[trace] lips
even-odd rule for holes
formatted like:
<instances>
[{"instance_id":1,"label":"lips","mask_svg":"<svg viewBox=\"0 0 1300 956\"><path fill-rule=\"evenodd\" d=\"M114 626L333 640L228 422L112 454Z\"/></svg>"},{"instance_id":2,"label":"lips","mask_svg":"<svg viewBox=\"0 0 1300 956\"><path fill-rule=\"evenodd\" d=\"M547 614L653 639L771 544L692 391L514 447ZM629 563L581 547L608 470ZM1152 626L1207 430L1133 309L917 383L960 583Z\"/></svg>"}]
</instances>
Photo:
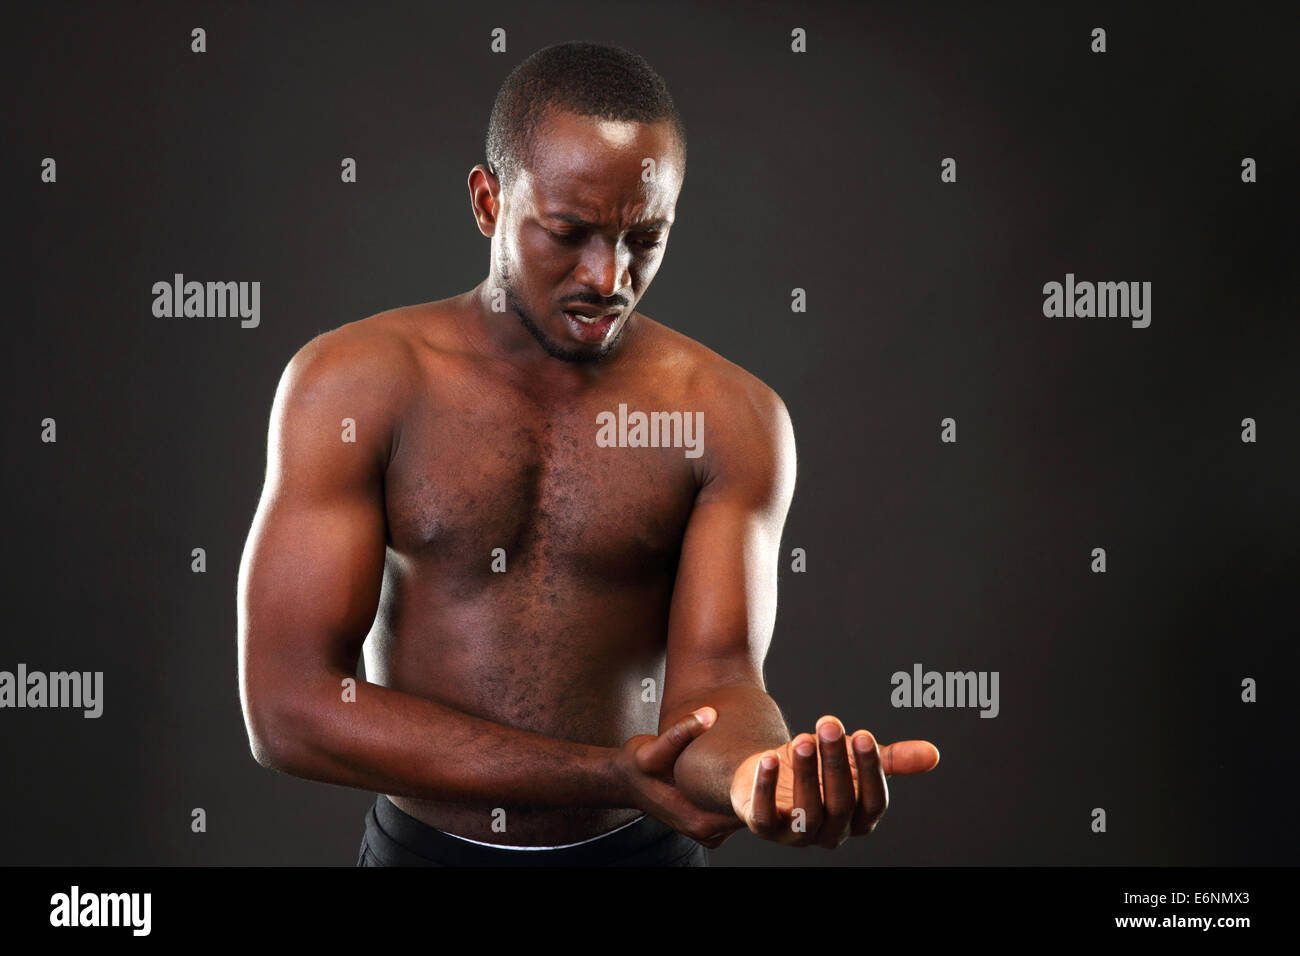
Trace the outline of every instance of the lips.
<instances>
[{"instance_id":1,"label":"lips","mask_svg":"<svg viewBox=\"0 0 1300 956\"><path fill-rule=\"evenodd\" d=\"M609 316L617 316L618 310L596 310L590 307L574 306L564 309L566 313L582 321L592 323Z\"/></svg>"},{"instance_id":2,"label":"lips","mask_svg":"<svg viewBox=\"0 0 1300 956\"><path fill-rule=\"evenodd\" d=\"M565 309L563 312L571 332L578 340L589 343L601 342L610 330L618 316L618 312L599 312L588 307L579 311L575 309Z\"/></svg>"}]
</instances>

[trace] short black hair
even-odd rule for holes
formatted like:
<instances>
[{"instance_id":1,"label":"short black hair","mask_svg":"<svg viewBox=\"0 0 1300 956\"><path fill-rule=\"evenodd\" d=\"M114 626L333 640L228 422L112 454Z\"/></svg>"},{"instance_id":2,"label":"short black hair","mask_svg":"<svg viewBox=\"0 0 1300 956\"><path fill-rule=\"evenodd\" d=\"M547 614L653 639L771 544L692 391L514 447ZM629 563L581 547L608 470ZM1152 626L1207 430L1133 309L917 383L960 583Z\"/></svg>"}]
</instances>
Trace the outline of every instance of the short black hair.
<instances>
[{"instance_id":1,"label":"short black hair","mask_svg":"<svg viewBox=\"0 0 1300 956\"><path fill-rule=\"evenodd\" d=\"M606 119L649 123L669 121L676 135L684 164L686 154L685 127L664 81L643 57L616 45L583 41L573 41L548 46L532 54L510 72L499 89L491 113L485 144L487 163L504 188L520 170L531 164L536 133L543 121L554 112L561 111Z\"/></svg>"}]
</instances>

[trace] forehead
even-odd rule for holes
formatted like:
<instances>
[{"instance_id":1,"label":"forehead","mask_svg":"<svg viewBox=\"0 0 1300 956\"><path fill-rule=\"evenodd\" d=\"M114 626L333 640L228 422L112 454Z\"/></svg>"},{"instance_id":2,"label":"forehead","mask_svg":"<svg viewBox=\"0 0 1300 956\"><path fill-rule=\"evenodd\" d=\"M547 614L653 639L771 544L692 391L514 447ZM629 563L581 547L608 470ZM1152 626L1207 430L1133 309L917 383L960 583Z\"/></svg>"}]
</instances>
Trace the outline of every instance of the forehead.
<instances>
[{"instance_id":1,"label":"forehead","mask_svg":"<svg viewBox=\"0 0 1300 956\"><path fill-rule=\"evenodd\" d=\"M673 208L683 179L677 140L669 122L646 123L604 119L563 112L546 116L535 134L532 162L520 177L520 186L543 213L561 205L571 212L585 211L599 217L627 214L634 207L639 211L653 210L660 215ZM643 173L646 158L654 161L654 174L647 183Z\"/></svg>"}]
</instances>

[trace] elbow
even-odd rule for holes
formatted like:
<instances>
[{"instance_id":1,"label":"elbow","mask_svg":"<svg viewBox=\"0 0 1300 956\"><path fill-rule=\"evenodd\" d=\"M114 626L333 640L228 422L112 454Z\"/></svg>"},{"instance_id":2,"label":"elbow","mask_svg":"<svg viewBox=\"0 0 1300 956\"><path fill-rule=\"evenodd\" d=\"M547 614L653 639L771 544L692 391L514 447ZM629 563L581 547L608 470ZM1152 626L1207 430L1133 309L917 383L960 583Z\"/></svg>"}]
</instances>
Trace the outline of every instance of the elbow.
<instances>
[{"instance_id":1,"label":"elbow","mask_svg":"<svg viewBox=\"0 0 1300 956\"><path fill-rule=\"evenodd\" d=\"M297 774L300 737L296 729L299 722L289 717L283 704L246 700L244 708L245 723L252 755L258 764L266 768L290 774Z\"/></svg>"},{"instance_id":2,"label":"elbow","mask_svg":"<svg viewBox=\"0 0 1300 956\"><path fill-rule=\"evenodd\" d=\"M250 732L250 748L253 758L259 765L268 769L277 770L282 769L282 759L278 751L273 748L266 737L252 734Z\"/></svg>"},{"instance_id":3,"label":"elbow","mask_svg":"<svg viewBox=\"0 0 1300 956\"><path fill-rule=\"evenodd\" d=\"M255 732L250 730L249 735L250 750L254 759L259 765L268 769L277 770L288 772L286 755L287 749L279 738L265 731Z\"/></svg>"},{"instance_id":4,"label":"elbow","mask_svg":"<svg viewBox=\"0 0 1300 956\"><path fill-rule=\"evenodd\" d=\"M251 752L258 765L296 776L313 778L312 774L328 752L337 730L327 711L329 698L324 695L327 688L334 684L333 674L306 673L302 668L296 674L280 668L245 667L241 674L241 704Z\"/></svg>"}]
</instances>

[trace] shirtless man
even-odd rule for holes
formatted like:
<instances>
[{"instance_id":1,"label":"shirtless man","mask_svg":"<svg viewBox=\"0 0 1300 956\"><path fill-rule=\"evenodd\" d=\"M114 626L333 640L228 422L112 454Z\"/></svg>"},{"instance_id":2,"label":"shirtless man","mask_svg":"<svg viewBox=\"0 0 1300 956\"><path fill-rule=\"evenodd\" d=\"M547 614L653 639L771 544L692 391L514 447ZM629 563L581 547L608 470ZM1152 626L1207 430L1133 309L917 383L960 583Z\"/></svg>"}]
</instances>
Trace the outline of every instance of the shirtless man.
<instances>
[{"instance_id":1,"label":"shirtless man","mask_svg":"<svg viewBox=\"0 0 1300 956\"><path fill-rule=\"evenodd\" d=\"M764 685L762 666L775 622L779 545L795 481L794 435L784 404L763 382L703 346L634 310L661 265L685 167L685 134L665 85L644 60L616 47L574 42L540 50L509 75L493 108L487 155L467 179L476 226L491 242L490 272L477 287L457 297L382 313L317 336L292 358L279 383L272 410L265 486L239 570L240 696L257 762L293 775L376 792L359 865L556 864L707 865L705 850L742 828L781 844L832 847L871 830L887 806L886 775L928 771L939 752L925 740L882 745L828 715L794 739ZM703 417L701 447L612 447L597 441L601 416L620 407ZM368 681L354 678L364 648Z\"/></svg>"}]
</instances>

